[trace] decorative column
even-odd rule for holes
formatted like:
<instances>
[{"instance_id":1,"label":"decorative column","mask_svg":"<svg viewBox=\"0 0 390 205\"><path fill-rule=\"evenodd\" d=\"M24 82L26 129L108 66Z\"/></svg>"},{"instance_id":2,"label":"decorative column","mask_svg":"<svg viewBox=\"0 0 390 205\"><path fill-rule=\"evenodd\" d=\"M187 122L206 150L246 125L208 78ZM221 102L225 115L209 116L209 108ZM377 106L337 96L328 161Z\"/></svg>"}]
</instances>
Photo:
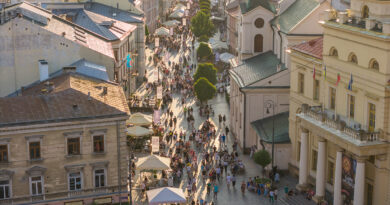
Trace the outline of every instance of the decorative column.
<instances>
[{"instance_id":1,"label":"decorative column","mask_svg":"<svg viewBox=\"0 0 390 205\"><path fill-rule=\"evenodd\" d=\"M336 157L335 170L334 189L334 205L342 205L341 189L342 187L342 158L343 150L340 148L337 152Z\"/></svg>"},{"instance_id":2,"label":"decorative column","mask_svg":"<svg viewBox=\"0 0 390 205\"><path fill-rule=\"evenodd\" d=\"M365 158L357 158L356 161L357 161L355 178L354 195L353 204L356 205L363 205L364 203L364 199L365 193L364 195L365 185Z\"/></svg>"},{"instance_id":3,"label":"decorative column","mask_svg":"<svg viewBox=\"0 0 390 205\"><path fill-rule=\"evenodd\" d=\"M301 128L301 141L300 152L299 171L299 184L297 185L297 189L300 190L305 190L307 186L308 166L307 168L308 156L308 130L304 128Z\"/></svg>"},{"instance_id":4,"label":"decorative column","mask_svg":"<svg viewBox=\"0 0 390 205\"><path fill-rule=\"evenodd\" d=\"M321 137L319 137L318 142L318 154L317 161L316 180L316 194L314 198L315 200L319 202L320 201L324 198L325 194L325 175L326 169L325 171L326 163L326 140Z\"/></svg>"}]
</instances>

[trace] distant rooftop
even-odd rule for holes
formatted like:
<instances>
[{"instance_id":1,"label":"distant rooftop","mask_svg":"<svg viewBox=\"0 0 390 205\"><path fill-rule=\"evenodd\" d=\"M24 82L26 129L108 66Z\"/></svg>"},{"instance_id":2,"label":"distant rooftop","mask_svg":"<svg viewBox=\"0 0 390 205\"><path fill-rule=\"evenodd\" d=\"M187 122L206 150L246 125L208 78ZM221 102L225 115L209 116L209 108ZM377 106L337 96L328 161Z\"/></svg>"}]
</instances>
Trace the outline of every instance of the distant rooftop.
<instances>
[{"instance_id":1,"label":"distant rooftop","mask_svg":"<svg viewBox=\"0 0 390 205\"><path fill-rule=\"evenodd\" d=\"M314 57L320 59L322 59L323 45L323 37L319 37L321 38L314 39L294 46L290 49L297 51Z\"/></svg>"},{"instance_id":2,"label":"distant rooftop","mask_svg":"<svg viewBox=\"0 0 390 205\"><path fill-rule=\"evenodd\" d=\"M240 3L241 13L243 14L247 13L256 8L259 6L260 6L268 10L273 13L276 13L276 9L274 5L272 4L270 0L244 0Z\"/></svg>"},{"instance_id":3,"label":"distant rooftop","mask_svg":"<svg viewBox=\"0 0 390 205\"><path fill-rule=\"evenodd\" d=\"M273 131L272 131L274 128L274 141L276 144L289 143L290 143L289 132L289 122L288 118L289 116L289 112L284 112L282 113L276 114L272 116L251 122L251 125L258 135L264 142L268 143L272 143Z\"/></svg>"},{"instance_id":4,"label":"distant rooftop","mask_svg":"<svg viewBox=\"0 0 390 205\"><path fill-rule=\"evenodd\" d=\"M40 83L23 91L21 96L0 98L0 127L60 122L76 120L81 120L105 118L116 117L123 117L129 115L129 110L123 90L120 86L114 83L104 81L82 75L75 73L65 73L59 76Z\"/></svg>"}]
</instances>

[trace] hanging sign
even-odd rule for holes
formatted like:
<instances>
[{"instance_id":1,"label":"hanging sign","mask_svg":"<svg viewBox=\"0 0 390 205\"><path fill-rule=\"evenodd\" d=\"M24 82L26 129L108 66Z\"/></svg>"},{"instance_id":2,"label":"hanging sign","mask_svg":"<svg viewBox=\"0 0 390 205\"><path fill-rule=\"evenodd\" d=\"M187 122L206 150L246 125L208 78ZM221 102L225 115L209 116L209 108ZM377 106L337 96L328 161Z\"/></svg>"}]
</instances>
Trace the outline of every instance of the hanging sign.
<instances>
[{"instance_id":1,"label":"hanging sign","mask_svg":"<svg viewBox=\"0 0 390 205\"><path fill-rule=\"evenodd\" d=\"M157 89L157 99L162 99L162 90L163 90L162 86L158 86Z\"/></svg>"},{"instance_id":2,"label":"hanging sign","mask_svg":"<svg viewBox=\"0 0 390 205\"><path fill-rule=\"evenodd\" d=\"M159 137L157 136L153 136L152 139L152 153L159 152Z\"/></svg>"}]
</instances>

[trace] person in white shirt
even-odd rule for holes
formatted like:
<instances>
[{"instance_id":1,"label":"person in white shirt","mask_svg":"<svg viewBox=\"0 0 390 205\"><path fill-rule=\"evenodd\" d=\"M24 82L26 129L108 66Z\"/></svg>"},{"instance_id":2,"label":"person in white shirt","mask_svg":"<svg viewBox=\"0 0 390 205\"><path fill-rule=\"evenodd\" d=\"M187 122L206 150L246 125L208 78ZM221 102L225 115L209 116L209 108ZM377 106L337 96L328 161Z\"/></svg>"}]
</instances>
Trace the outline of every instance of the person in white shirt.
<instances>
[{"instance_id":1,"label":"person in white shirt","mask_svg":"<svg viewBox=\"0 0 390 205\"><path fill-rule=\"evenodd\" d=\"M232 180L231 176L230 175L229 173L226 177L227 185L228 188L230 188L230 184Z\"/></svg>"}]
</instances>

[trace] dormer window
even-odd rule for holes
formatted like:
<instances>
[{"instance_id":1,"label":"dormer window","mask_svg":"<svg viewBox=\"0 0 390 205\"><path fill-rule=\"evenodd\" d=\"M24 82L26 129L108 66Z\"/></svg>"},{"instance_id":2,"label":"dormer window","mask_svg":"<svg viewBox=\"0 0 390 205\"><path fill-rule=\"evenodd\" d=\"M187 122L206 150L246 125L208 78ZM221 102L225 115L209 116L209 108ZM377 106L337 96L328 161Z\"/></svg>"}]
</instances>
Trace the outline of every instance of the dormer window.
<instances>
[{"instance_id":1,"label":"dormer window","mask_svg":"<svg viewBox=\"0 0 390 205\"><path fill-rule=\"evenodd\" d=\"M369 67L371 69L377 70L378 72L379 68L379 64L377 60L373 58L373 59L370 60Z\"/></svg>"},{"instance_id":2,"label":"dormer window","mask_svg":"<svg viewBox=\"0 0 390 205\"><path fill-rule=\"evenodd\" d=\"M329 55L334 57L338 57L338 52L336 48L332 47L330 50Z\"/></svg>"}]
</instances>

